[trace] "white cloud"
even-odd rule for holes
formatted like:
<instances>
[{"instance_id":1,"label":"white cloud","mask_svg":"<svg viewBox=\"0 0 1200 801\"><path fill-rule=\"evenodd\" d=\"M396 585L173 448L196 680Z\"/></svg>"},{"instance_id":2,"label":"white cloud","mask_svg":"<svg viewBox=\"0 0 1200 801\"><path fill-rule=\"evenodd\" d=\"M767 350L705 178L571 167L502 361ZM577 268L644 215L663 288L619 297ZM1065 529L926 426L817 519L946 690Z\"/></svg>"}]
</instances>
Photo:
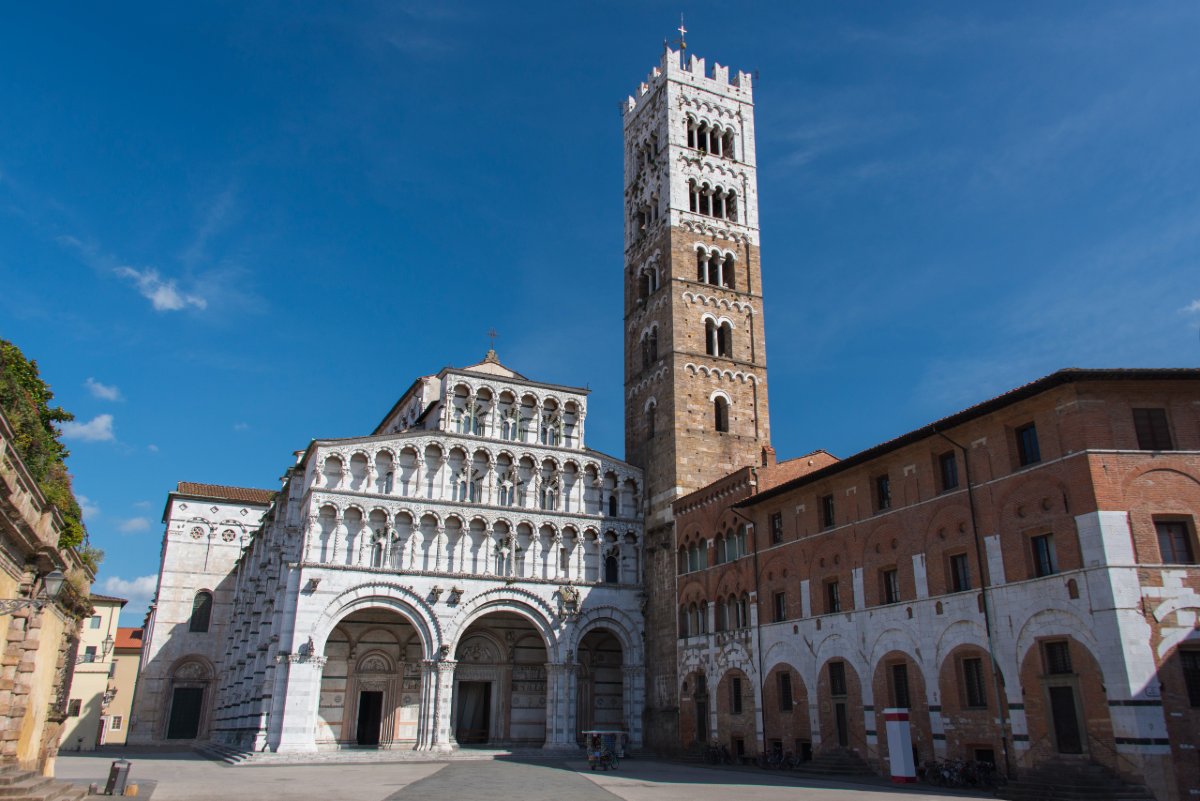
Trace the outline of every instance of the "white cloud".
<instances>
[{"instance_id":1,"label":"white cloud","mask_svg":"<svg viewBox=\"0 0 1200 801\"><path fill-rule=\"evenodd\" d=\"M121 521L118 525L118 530L122 533L126 534L135 533L148 530L150 527L150 521L144 517L134 517Z\"/></svg>"},{"instance_id":2,"label":"white cloud","mask_svg":"<svg viewBox=\"0 0 1200 801\"><path fill-rule=\"evenodd\" d=\"M159 452L159 447L155 444L152 443L147 446L147 450L153 453Z\"/></svg>"},{"instance_id":3,"label":"white cloud","mask_svg":"<svg viewBox=\"0 0 1200 801\"><path fill-rule=\"evenodd\" d=\"M121 392L118 387L111 385L106 385L89 376L85 382L85 386L93 396L101 400L114 401L122 400Z\"/></svg>"},{"instance_id":4,"label":"white cloud","mask_svg":"<svg viewBox=\"0 0 1200 801\"><path fill-rule=\"evenodd\" d=\"M1183 312L1188 313L1200 313L1200 299L1194 300L1182 309Z\"/></svg>"},{"instance_id":5,"label":"white cloud","mask_svg":"<svg viewBox=\"0 0 1200 801\"><path fill-rule=\"evenodd\" d=\"M81 511L85 522L89 522L100 516L100 510L99 506L91 501L87 496L77 494L76 498L80 505Z\"/></svg>"},{"instance_id":6,"label":"white cloud","mask_svg":"<svg viewBox=\"0 0 1200 801\"><path fill-rule=\"evenodd\" d=\"M143 296L149 300L156 311L177 311L192 306L199 309L205 309L208 304L204 297L180 291L173 279L164 280L156 270L151 268L141 271L126 266L115 269L117 276L131 280Z\"/></svg>"},{"instance_id":7,"label":"white cloud","mask_svg":"<svg viewBox=\"0 0 1200 801\"><path fill-rule=\"evenodd\" d=\"M101 585L104 593L127 599L129 603L123 612L144 614L144 609L156 592L158 579L157 575L147 575L130 579L113 576L106 578ZM126 625L140 625L140 620L130 621Z\"/></svg>"},{"instance_id":8,"label":"white cloud","mask_svg":"<svg viewBox=\"0 0 1200 801\"><path fill-rule=\"evenodd\" d=\"M151 507L151 502L147 500L141 500L133 504L134 507L143 509Z\"/></svg>"},{"instance_id":9,"label":"white cloud","mask_svg":"<svg viewBox=\"0 0 1200 801\"><path fill-rule=\"evenodd\" d=\"M244 431L249 430L250 427L248 423L242 422L238 422L233 425L233 430L238 431Z\"/></svg>"},{"instance_id":10,"label":"white cloud","mask_svg":"<svg viewBox=\"0 0 1200 801\"><path fill-rule=\"evenodd\" d=\"M113 416L109 414L101 414L86 423L71 421L64 422L61 427L64 439L74 439L91 442L114 441L115 437L113 430Z\"/></svg>"}]
</instances>

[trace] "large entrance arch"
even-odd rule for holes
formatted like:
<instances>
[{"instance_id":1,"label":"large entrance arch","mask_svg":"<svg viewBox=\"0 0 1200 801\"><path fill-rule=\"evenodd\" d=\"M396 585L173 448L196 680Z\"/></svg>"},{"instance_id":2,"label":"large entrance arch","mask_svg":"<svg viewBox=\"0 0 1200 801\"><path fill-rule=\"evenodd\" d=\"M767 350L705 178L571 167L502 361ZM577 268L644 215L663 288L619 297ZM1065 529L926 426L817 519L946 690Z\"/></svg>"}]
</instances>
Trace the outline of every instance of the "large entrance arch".
<instances>
[{"instance_id":1,"label":"large entrance arch","mask_svg":"<svg viewBox=\"0 0 1200 801\"><path fill-rule=\"evenodd\" d=\"M581 638L577 657L579 668L577 687L578 732L591 729L612 729L627 730L624 706L623 668L624 656L620 641L614 633L604 628L593 628ZM582 743L582 734L578 734L579 739Z\"/></svg>"},{"instance_id":2,"label":"large entrance arch","mask_svg":"<svg viewBox=\"0 0 1200 801\"><path fill-rule=\"evenodd\" d=\"M458 638L451 719L452 730L458 745L509 745L542 746L547 739L547 644L541 632L523 615L509 611L493 611L476 618Z\"/></svg>"},{"instance_id":3,"label":"large entrance arch","mask_svg":"<svg viewBox=\"0 0 1200 801\"><path fill-rule=\"evenodd\" d=\"M353 611L334 626L325 643L315 738L318 746L410 748L417 744L422 698L421 673L424 645L416 628L410 620L395 610L384 608L366 608Z\"/></svg>"}]
</instances>

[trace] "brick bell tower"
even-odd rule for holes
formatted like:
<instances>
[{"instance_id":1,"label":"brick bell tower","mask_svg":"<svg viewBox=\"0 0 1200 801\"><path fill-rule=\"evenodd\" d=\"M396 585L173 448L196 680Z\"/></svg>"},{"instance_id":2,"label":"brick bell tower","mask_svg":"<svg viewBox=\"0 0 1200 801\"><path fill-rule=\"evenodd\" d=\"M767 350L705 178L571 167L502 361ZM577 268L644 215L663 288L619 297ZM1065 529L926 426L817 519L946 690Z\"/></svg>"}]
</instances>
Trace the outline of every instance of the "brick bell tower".
<instances>
[{"instance_id":1,"label":"brick bell tower","mask_svg":"<svg viewBox=\"0 0 1200 801\"><path fill-rule=\"evenodd\" d=\"M769 440L766 368L760 264L752 89L750 75L714 64L710 74L702 58L683 59L686 44L678 52L666 47L662 60L623 107L625 159L625 329L626 459L644 470L646 511L647 745L662 751L677 748L676 594L675 535L671 505L674 500L746 465L759 464Z\"/></svg>"}]
</instances>

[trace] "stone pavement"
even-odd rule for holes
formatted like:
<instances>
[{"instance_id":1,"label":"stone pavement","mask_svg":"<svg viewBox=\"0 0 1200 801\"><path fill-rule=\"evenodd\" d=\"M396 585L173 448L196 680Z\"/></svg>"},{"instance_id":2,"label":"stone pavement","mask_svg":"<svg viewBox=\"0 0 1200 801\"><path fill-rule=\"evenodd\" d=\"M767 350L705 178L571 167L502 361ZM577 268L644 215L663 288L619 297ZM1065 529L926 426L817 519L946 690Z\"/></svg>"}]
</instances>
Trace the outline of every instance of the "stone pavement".
<instances>
[{"instance_id":1,"label":"stone pavement","mask_svg":"<svg viewBox=\"0 0 1200 801\"><path fill-rule=\"evenodd\" d=\"M615 772L590 771L585 760L508 759L301 765L248 765L233 767L186 752L126 752L59 756L56 777L82 784L104 781L111 760L122 757L132 760L131 781L139 784L141 798L156 801L362 801L637 801L901 801L946 798L946 792L898 787L873 778L843 782L754 769L722 768L640 759L624 760Z\"/></svg>"}]
</instances>

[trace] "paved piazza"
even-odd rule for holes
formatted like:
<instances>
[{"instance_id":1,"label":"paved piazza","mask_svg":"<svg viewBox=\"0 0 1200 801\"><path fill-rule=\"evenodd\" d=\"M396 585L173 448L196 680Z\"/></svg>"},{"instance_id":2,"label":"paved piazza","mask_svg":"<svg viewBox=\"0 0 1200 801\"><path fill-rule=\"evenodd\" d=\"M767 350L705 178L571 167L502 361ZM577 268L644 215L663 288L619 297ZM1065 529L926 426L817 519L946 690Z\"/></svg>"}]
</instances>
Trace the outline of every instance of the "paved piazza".
<instances>
[{"instance_id":1,"label":"paved piazza","mask_svg":"<svg viewBox=\"0 0 1200 801\"><path fill-rule=\"evenodd\" d=\"M156 801L256 801L260 799L386 801L506 801L668 801L681 798L690 801L762 801L799 798L808 801L903 801L948 797L942 792L896 788L882 781L866 780L863 784L818 780L792 774L701 766L645 760L625 760L616 772L592 772L584 760L458 760L438 762L384 762L352 764L229 766L186 752L124 755L133 762L131 781L139 784L140 798ZM104 781L110 762L122 754L111 752L97 756L60 756L57 763L57 778L83 784Z\"/></svg>"}]
</instances>

